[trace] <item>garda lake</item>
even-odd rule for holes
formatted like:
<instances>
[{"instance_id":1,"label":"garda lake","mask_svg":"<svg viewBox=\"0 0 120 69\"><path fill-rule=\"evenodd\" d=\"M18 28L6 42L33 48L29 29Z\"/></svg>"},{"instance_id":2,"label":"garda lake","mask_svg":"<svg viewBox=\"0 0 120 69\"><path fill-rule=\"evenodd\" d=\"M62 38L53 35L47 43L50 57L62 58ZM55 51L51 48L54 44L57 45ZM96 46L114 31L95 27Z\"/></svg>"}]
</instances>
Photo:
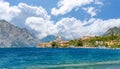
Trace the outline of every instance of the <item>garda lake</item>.
<instances>
[{"instance_id":1,"label":"garda lake","mask_svg":"<svg viewBox=\"0 0 120 69\"><path fill-rule=\"evenodd\" d=\"M120 49L107 49L91 48L1 48L0 51L0 69L120 69Z\"/></svg>"}]
</instances>

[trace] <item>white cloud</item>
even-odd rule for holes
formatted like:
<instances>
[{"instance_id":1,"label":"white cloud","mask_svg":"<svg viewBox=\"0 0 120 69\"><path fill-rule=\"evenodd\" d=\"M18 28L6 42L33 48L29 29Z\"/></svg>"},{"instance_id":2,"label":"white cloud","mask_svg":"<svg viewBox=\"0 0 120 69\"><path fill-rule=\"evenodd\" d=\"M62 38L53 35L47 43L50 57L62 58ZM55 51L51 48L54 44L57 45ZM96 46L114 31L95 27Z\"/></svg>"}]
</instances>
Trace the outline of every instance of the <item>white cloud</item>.
<instances>
[{"instance_id":1,"label":"white cloud","mask_svg":"<svg viewBox=\"0 0 120 69\"><path fill-rule=\"evenodd\" d=\"M95 0L95 4L101 5L105 5L99 0Z\"/></svg>"},{"instance_id":2,"label":"white cloud","mask_svg":"<svg viewBox=\"0 0 120 69\"><path fill-rule=\"evenodd\" d=\"M97 10L93 7L86 7L88 8L83 8L83 10L85 10L89 15L90 13L91 17L96 16L96 12Z\"/></svg>"},{"instance_id":3,"label":"white cloud","mask_svg":"<svg viewBox=\"0 0 120 69\"><path fill-rule=\"evenodd\" d=\"M103 34L109 29L115 27L120 27L120 19L112 19L104 20L100 19L92 18L87 21L85 20L86 21L81 21L73 17L71 18L63 18L60 20L55 24L51 21L45 20L43 18L35 17L29 17L28 19L27 17L26 24L27 25L34 30L38 32L38 37L41 39L47 36L48 35L56 35L60 34L63 37L67 39L72 39L79 38L83 36L94 35L92 36L96 35L100 35Z\"/></svg>"},{"instance_id":4,"label":"white cloud","mask_svg":"<svg viewBox=\"0 0 120 69\"><path fill-rule=\"evenodd\" d=\"M58 10L57 8L53 8L51 11L51 12L53 15L57 15L62 14L62 15L67 13L71 11L72 9L83 6L84 5L86 5L91 3L95 0L60 0L58 3Z\"/></svg>"},{"instance_id":5,"label":"white cloud","mask_svg":"<svg viewBox=\"0 0 120 69\"><path fill-rule=\"evenodd\" d=\"M52 21L49 21L39 17L30 17L26 19L26 25L27 25L32 29L38 32L37 36L41 39L47 36L48 35L56 35L58 33L56 28Z\"/></svg>"},{"instance_id":6,"label":"white cloud","mask_svg":"<svg viewBox=\"0 0 120 69\"><path fill-rule=\"evenodd\" d=\"M62 19L56 23L57 28L59 32L59 34L68 39L73 39L79 37L81 37L84 31L83 30L83 26L82 22L78 20L75 18L64 18Z\"/></svg>"},{"instance_id":7,"label":"white cloud","mask_svg":"<svg viewBox=\"0 0 120 69\"><path fill-rule=\"evenodd\" d=\"M95 36L93 35L99 35L103 34L109 29L115 27L120 27L120 22L119 24L120 20L120 19L114 19L104 20L100 19L92 18L91 19L87 21L83 21L83 22L79 20L78 20L75 18L64 18L62 19L56 23L57 28L59 32L59 34L60 34L67 39L70 39L79 38L83 36L91 35ZM88 24L90 25L87 25Z\"/></svg>"},{"instance_id":8,"label":"white cloud","mask_svg":"<svg viewBox=\"0 0 120 69\"><path fill-rule=\"evenodd\" d=\"M49 16L47 12L43 7L39 6L40 7L35 6L31 6L24 3L19 3L18 6L15 7L17 7L21 10L21 14L20 12L18 16L17 14L17 16L13 18L11 22L12 22L21 27L22 27L26 26L24 25L25 21L28 17L32 17L32 16L36 17L40 17L46 20L47 20L51 19L50 14ZM18 21L19 19L19 23Z\"/></svg>"},{"instance_id":9,"label":"white cloud","mask_svg":"<svg viewBox=\"0 0 120 69\"><path fill-rule=\"evenodd\" d=\"M120 20L120 19L112 19L106 20L98 19L94 19L96 20L92 22L94 23L88 26L89 30L88 30L90 34L97 35L101 35L99 34L104 33L109 29L115 27L120 27L120 22L119 24Z\"/></svg>"},{"instance_id":10,"label":"white cloud","mask_svg":"<svg viewBox=\"0 0 120 69\"><path fill-rule=\"evenodd\" d=\"M45 19L48 19L49 21L50 17L47 12L43 7L39 6L40 7L35 6L31 6L24 3L19 3L18 7L21 11L21 12L20 16L22 13L22 16L37 16L41 17Z\"/></svg>"},{"instance_id":11,"label":"white cloud","mask_svg":"<svg viewBox=\"0 0 120 69\"><path fill-rule=\"evenodd\" d=\"M73 10L75 10L75 11L79 9L80 7L82 9L86 12L91 15L91 17L95 16L99 10L97 10L101 8L96 8L96 6L98 6L105 5L100 1L102 0L60 0L57 5L59 7L53 8L52 7L51 14L56 16L59 15L63 15ZM87 6L91 4L92 4L96 5L93 7L89 7ZM83 9L83 8L84 8L85 9Z\"/></svg>"},{"instance_id":12,"label":"white cloud","mask_svg":"<svg viewBox=\"0 0 120 69\"><path fill-rule=\"evenodd\" d=\"M17 15L22 11L17 8L19 7L14 6L10 7L10 4L7 2L5 2L1 0L0 3L0 19L4 19L8 21L11 21L13 17L17 16Z\"/></svg>"}]
</instances>

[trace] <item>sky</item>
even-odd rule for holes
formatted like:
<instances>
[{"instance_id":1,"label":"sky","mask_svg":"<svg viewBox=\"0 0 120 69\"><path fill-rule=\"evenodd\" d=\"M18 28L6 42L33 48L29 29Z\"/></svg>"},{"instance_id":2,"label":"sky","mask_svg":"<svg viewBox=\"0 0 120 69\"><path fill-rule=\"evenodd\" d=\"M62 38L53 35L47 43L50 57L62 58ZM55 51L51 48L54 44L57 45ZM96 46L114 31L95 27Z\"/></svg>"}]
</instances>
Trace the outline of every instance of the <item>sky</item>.
<instances>
[{"instance_id":1,"label":"sky","mask_svg":"<svg viewBox=\"0 0 120 69\"><path fill-rule=\"evenodd\" d=\"M108 29L115 27L120 27L120 4L120 0L0 0L0 19L2 19L6 20L12 24L14 24L14 25L22 28L26 28L33 34L40 39L42 39L50 35L56 36L59 35L67 39L71 39L80 38L83 36L100 36L104 34Z\"/></svg>"}]
</instances>

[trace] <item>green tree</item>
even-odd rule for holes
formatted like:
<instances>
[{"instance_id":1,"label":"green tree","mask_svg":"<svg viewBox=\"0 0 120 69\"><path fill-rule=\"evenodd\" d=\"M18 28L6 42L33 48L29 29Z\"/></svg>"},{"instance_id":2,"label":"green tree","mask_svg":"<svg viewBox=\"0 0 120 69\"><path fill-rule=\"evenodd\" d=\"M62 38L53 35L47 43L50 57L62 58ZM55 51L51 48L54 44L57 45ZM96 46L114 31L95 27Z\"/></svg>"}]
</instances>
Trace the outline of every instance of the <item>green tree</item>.
<instances>
[{"instance_id":1,"label":"green tree","mask_svg":"<svg viewBox=\"0 0 120 69\"><path fill-rule=\"evenodd\" d=\"M77 40L77 46L83 46L83 44L82 40Z\"/></svg>"},{"instance_id":2,"label":"green tree","mask_svg":"<svg viewBox=\"0 0 120 69\"><path fill-rule=\"evenodd\" d=\"M58 45L54 40L52 43L52 48L57 48L58 46Z\"/></svg>"},{"instance_id":3,"label":"green tree","mask_svg":"<svg viewBox=\"0 0 120 69\"><path fill-rule=\"evenodd\" d=\"M68 43L70 43L70 45L79 46L83 46L83 44L82 40L78 39L80 40L72 40Z\"/></svg>"}]
</instances>

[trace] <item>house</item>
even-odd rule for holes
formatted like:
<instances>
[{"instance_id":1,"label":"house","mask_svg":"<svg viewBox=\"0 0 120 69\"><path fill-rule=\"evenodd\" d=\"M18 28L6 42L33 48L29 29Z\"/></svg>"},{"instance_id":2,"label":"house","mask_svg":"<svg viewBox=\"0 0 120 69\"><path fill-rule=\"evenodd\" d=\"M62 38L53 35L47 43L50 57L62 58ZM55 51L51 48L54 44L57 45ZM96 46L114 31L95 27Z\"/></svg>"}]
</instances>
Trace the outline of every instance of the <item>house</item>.
<instances>
[{"instance_id":1,"label":"house","mask_svg":"<svg viewBox=\"0 0 120 69\"><path fill-rule=\"evenodd\" d=\"M62 47L64 46L68 46L69 45L69 41L62 41L57 44Z\"/></svg>"},{"instance_id":2,"label":"house","mask_svg":"<svg viewBox=\"0 0 120 69\"><path fill-rule=\"evenodd\" d=\"M83 36L82 39L83 40L89 39L93 37L94 36Z\"/></svg>"},{"instance_id":3,"label":"house","mask_svg":"<svg viewBox=\"0 0 120 69\"><path fill-rule=\"evenodd\" d=\"M69 41L62 41L61 35L60 37L59 35L56 39L55 41L54 39L54 42L56 42L58 46L58 47L62 47L67 46L69 45ZM53 41L49 42L43 43L41 43L37 46L41 48L42 47L43 48L48 47L52 47L52 43Z\"/></svg>"},{"instance_id":4,"label":"house","mask_svg":"<svg viewBox=\"0 0 120 69\"><path fill-rule=\"evenodd\" d=\"M116 45L120 45L120 41L118 40L110 40L112 41L106 41L105 44L109 45L107 46Z\"/></svg>"},{"instance_id":5,"label":"house","mask_svg":"<svg viewBox=\"0 0 120 69\"><path fill-rule=\"evenodd\" d=\"M37 46L41 48L52 47L52 43L51 42L47 42L45 43L41 43Z\"/></svg>"}]
</instances>

